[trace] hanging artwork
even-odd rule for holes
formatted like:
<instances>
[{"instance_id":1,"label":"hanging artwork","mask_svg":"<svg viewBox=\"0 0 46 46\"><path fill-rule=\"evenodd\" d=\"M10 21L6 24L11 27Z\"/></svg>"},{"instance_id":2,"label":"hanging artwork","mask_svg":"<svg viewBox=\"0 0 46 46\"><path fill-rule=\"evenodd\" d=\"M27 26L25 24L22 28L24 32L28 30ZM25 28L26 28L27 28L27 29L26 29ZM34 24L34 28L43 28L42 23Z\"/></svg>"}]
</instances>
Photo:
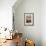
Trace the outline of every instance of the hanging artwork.
<instances>
[{"instance_id":1,"label":"hanging artwork","mask_svg":"<svg viewBox=\"0 0 46 46\"><path fill-rule=\"evenodd\" d=\"M32 26L34 23L34 13L24 13L24 25L27 26Z\"/></svg>"}]
</instances>

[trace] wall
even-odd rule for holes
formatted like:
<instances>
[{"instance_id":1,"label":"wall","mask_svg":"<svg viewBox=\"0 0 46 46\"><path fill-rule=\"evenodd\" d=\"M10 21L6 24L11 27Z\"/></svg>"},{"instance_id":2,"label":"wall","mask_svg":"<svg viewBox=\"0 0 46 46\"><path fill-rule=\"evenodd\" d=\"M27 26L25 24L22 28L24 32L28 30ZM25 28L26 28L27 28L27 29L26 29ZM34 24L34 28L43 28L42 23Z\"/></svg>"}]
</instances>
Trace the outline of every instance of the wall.
<instances>
[{"instance_id":1,"label":"wall","mask_svg":"<svg viewBox=\"0 0 46 46\"><path fill-rule=\"evenodd\" d=\"M16 1L17 0L0 0L0 27L8 27L6 28L12 29L12 7Z\"/></svg>"},{"instance_id":2,"label":"wall","mask_svg":"<svg viewBox=\"0 0 46 46\"><path fill-rule=\"evenodd\" d=\"M41 38L42 42L42 46L46 46L46 0L42 0L41 3L41 37L42 39Z\"/></svg>"},{"instance_id":3,"label":"wall","mask_svg":"<svg viewBox=\"0 0 46 46\"><path fill-rule=\"evenodd\" d=\"M27 39L25 38L29 39L34 40L36 45L37 46L41 46L41 0L24 0L16 7L18 8L14 7L13 6L14 10L14 15L15 19L14 17L15 21L15 29L19 30L18 31L18 32L22 32L23 34L24 39ZM32 26L24 26L24 13L31 13L34 12L34 25ZM14 6L16 6L15 4Z\"/></svg>"}]
</instances>

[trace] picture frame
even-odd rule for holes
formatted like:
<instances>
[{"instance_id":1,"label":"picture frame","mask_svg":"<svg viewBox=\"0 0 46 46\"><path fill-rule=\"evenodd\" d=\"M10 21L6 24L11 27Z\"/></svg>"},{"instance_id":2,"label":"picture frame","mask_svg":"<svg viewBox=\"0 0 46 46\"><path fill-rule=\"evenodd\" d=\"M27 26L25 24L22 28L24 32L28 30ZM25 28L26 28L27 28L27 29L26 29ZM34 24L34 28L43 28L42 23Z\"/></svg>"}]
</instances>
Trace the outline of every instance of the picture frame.
<instances>
[{"instance_id":1,"label":"picture frame","mask_svg":"<svg viewBox=\"0 0 46 46\"><path fill-rule=\"evenodd\" d=\"M34 24L34 13L24 13L24 25L27 26L33 26Z\"/></svg>"}]
</instances>

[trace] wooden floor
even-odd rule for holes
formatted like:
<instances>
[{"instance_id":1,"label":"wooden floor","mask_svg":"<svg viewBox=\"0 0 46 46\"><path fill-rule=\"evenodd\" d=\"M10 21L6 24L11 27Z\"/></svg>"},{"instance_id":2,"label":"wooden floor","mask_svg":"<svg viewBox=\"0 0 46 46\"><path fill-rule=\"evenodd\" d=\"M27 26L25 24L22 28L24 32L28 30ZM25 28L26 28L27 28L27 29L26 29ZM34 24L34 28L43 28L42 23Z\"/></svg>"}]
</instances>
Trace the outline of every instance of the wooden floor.
<instances>
[{"instance_id":1,"label":"wooden floor","mask_svg":"<svg viewBox=\"0 0 46 46\"><path fill-rule=\"evenodd\" d=\"M6 40L6 42L2 43L0 46L16 46L15 43L15 39L11 40Z\"/></svg>"}]
</instances>

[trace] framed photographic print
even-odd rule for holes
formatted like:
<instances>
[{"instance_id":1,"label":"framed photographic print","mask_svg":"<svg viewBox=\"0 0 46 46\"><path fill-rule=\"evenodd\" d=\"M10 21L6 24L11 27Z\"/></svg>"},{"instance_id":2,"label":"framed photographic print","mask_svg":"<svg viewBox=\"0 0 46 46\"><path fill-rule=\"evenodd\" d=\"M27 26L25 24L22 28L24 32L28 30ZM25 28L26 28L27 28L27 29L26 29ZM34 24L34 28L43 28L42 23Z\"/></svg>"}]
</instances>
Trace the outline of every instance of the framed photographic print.
<instances>
[{"instance_id":1,"label":"framed photographic print","mask_svg":"<svg viewBox=\"0 0 46 46\"><path fill-rule=\"evenodd\" d=\"M34 23L34 13L24 13L24 25L27 26L32 26Z\"/></svg>"}]
</instances>

